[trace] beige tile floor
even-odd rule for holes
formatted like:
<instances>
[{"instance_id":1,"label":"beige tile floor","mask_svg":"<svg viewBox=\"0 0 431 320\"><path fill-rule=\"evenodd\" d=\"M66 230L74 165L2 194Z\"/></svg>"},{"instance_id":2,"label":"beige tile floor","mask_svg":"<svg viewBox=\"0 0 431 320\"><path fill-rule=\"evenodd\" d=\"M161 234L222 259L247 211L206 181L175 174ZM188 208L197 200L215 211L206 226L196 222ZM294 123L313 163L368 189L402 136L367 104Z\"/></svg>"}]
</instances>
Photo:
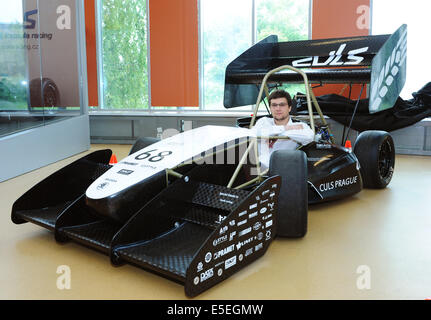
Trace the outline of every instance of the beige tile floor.
<instances>
[{"instance_id":1,"label":"beige tile floor","mask_svg":"<svg viewBox=\"0 0 431 320\"><path fill-rule=\"evenodd\" d=\"M340 201L310 207L308 233L304 239L275 239L265 256L225 281L200 295L196 299L423 299L431 296L431 157L407 156L401 155L396 158L395 174L389 187L384 190L365 190L353 197ZM112 267L107 256L72 242L57 245L51 232L32 224L14 225L9 218L13 202L23 193L46 176L83 155L81 154L10 180L0 184L0 299L187 299L182 286L133 266ZM71 289L59 290L56 285L58 277L57 268L63 264L71 268ZM90 151L107 147L113 149L119 159L127 155L130 146L112 145L93 145Z\"/></svg>"}]
</instances>

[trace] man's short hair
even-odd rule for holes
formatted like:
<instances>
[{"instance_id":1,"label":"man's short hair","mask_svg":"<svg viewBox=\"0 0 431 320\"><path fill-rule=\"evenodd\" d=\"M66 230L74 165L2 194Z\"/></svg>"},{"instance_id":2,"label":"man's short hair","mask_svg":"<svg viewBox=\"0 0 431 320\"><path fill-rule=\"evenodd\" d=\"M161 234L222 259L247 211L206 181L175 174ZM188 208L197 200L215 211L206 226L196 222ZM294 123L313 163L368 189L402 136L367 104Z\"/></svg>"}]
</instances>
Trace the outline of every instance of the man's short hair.
<instances>
[{"instance_id":1,"label":"man's short hair","mask_svg":"<svg viewBox=\"0 0 431 320\"><path fill-rule=\"evenodd\" d=\"M271 92L268 98L268 101L270 105L272 99L282 98L286 98L287 101L289 106L292 106L292 99L290 95L287 91L283 90L275 90Z\"/></svg>"}]
</instances>

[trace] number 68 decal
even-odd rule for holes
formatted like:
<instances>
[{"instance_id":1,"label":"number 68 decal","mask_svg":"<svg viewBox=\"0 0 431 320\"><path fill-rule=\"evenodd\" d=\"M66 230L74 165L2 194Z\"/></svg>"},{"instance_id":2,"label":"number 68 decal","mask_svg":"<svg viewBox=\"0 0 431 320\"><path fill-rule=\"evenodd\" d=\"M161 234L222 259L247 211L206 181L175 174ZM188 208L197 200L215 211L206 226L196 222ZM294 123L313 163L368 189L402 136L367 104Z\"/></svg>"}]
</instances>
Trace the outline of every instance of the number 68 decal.
<instances>
[{"instance_id":1,"label":"number 68 decal","mask_svg":"<svg viewBox=\"0 0 431 320\"><path fill-rule=\"evenodd\" d=\"M158 162L163 160L163 158L172 154L172 151L164 151L160 152L156 155L152 155L151 153L157 151L157 149L153 149L155 150L146 151L140 154L135 157L136 160L144 160L148 158L148 161L153 162Z\"/></svg>"}]
</instances>

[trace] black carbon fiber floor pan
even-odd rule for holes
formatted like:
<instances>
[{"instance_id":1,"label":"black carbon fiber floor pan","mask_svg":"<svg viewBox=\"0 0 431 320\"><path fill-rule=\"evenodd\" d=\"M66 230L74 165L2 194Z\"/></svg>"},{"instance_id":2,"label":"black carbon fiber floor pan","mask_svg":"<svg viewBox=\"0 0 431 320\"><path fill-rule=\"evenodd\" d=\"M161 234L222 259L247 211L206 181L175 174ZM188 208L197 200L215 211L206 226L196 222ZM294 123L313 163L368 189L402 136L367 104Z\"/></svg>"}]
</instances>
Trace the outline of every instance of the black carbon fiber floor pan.
<instances>
[{"instance_id":1,"label":"black carbon fiber floor pan","mask_svg":"<svg viewBox=\"0 0 431 320\"><path fill-rule=\"evenodd\" d=\"M56 206L48 207L39 209L25 210L18 211L15 213L16 217L43 227L53 232L55 228L55 223L57 219L61 212L69 206L73 202L71 201L69 202L63 203Z\"/></svg>"},{"instance_id":2,"label":"black carbon fiber floor pan","mask_svg":"<svg viewBox=\"0 0 431 320\"><path fill-rule=\"evenodd\" d=\"M192 223L186 222L169 232L149 241L133 244L117 249L116 252L120 257L129 262L158 271L166 271L177 276L180 281L184 282L187 270L196 253L208 237L212 232L212 230L202 226Z\"/></svg>"}]
</instances>

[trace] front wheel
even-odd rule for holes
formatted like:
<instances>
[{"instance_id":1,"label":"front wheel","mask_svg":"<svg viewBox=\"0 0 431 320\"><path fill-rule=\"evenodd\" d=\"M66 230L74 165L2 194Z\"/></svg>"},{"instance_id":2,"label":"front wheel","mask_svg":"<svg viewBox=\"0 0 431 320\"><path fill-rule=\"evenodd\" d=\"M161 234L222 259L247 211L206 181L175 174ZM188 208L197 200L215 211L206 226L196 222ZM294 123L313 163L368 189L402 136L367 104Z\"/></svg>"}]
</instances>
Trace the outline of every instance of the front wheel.
<instances>
[{"instance_id":1,"label":"front wheel","mask_svg":"<svg viewBox=\"0 0 431 320\"><path fill-rule=\"evenodd\" d=\"M386 187L390 182L393 176L395 161L395 149L393 140L391 136L388 132L371 130L362 132L358 137L355 143L353 151L360 163L360 172L363 180L363 184L365 188L381 189Z\"/></svg>"},{"instance_id":2,"label":"front wheel","mask_svg":"<svg viewBox=\"0 0 431 320\"><path fill-rule=\"evenodd\" d=\"M296 238L304 237L307 231L308 217L308 209L307 156L303 151L297 150L276 150L271 155L269 169L269 176L281 175L281 185L278 202L277 236Z\"/></svg>"},{"instance_id":3,"label":"front wheel","mask_svg":"<svg viewBox=\"0 0 431 320\"><path fill-rule=\"evenodd\" d=\"M148 146L160 141L158 138L150 137L144 137L137 139L133 145L129 153L129 155L130 155Z\"/></svg>"}]
</instances>

